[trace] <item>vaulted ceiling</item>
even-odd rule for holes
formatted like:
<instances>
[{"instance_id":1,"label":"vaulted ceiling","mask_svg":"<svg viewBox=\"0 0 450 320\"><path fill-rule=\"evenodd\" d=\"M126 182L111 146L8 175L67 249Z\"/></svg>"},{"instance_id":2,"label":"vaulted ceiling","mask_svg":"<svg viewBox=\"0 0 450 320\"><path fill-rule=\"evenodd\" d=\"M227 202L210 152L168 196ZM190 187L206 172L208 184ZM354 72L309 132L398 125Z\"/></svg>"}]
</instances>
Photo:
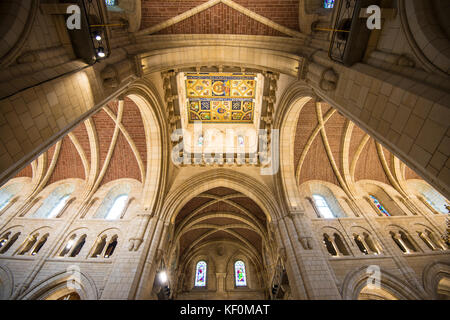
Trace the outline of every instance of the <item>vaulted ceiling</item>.
<instances>
[{"instance_id":1,"label":"vaulted ceiling","mask_svg":"<svg viewBox=\"0 0 450 320\"><path fill-rule=\"evenodd\" d=\"M266 218L264 213L256 203L244 195L231 189L223 187L218 187L198 195L187 202L177 215L175 221L175 231L174 240L176 244L179 240L180 257L187 257L200 245L209 243L213 241L228 241L236 243L245 251L252 254L254 258L261 256L263 239L267 239L267 233Z\"/></svg>"},{"instance_id":2,"label":"vaulted ceiling","mask_svg":"<svg viewBox=\"0 0 450 320\"><path fill-rule=\"evenodd\" d=\"M418 175L399 160L362 130L340 114L337 110L324 103L317 104L313 99L303 107L298 120L295 140L294 159L297 180L300 185L309 180L323 180L341 186L340 180L345 184L349 178L351 183L365 179L374 180L390 184L389 176L392 174L395 178L394 162L399 162L401 168L400 179L421 179ZM346 179L346 172L350 177ZM386 165L382 166L384 161Z\"/></svg>"},{"instance_id":3,"label":"vaulted ceiling","mask_svg":"<svg viewBox=\"0 0 450 320\"><path fill-rule=\"evenodd\" d=\"M132 100L127 97L121 107L118 102L111 102L90 118L81 123L71 132L41 155L28 166L18 173L17 177L30 177L34 182L45 186L57 181L70 178L78 178L86 181L88 185L98 187L116 179L125 178L131 178L143 182L146 173L147 161L146 139L144 127L139 109Z\"/></svg>"}]
</instances>

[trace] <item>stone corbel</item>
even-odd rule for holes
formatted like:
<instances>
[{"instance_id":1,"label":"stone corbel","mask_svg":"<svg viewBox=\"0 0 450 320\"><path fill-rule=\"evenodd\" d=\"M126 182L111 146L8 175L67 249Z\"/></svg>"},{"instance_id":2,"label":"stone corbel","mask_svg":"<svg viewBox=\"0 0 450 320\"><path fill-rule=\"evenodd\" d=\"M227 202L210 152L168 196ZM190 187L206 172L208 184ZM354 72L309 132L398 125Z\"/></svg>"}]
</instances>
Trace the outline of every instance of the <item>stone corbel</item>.
<instances>
[{"instance_id":1,"label":"stone corbel","mask_svg":"<svg viewBox=\"0 0 450 320\"><path fill-rule=\"evenodd\" d=\"M312 237L299 237L299 241L302 245L305 250L313 250Z\"/></svg>"},{"instance_id":2,"label":"stone corbel","mask_svg":"<svg viewBox=\"0 0 450 320\"><path fill-rule=\"evenodd\" d=\"M139 214L136 216L135 221L133 225L135 230L137 230L135 235L131 238L129 240L129 245L128 250L131 251L137 251L143 241L145 230L152 215L151 213L142 213L144 214Z\"/></svg>"},{"instance_id":3,"label":"stone corbel","mask_svg":"<svg viewBox=\"0 0 450 320\"><path fill-rule=\"evenodd\" d=\"M310 61L307 68L306 77L307 81L312 83L317 86L321 89L325 91L332 91L336 89L338 80L338 76L336 72L332 68L324 66L314 62Z\"/></svg>"},{"instance_id":4,"label":"stone corbel","mask_svg":"<svg viewBox=\"0 0 450 320\"><path fill-rule=\"evenodd\" d=\"M103 81L103 85L106 87L111 88L115 88L119 86L120 82L118 76L118 72L116 68L113 65L109 64L100 72L100 76Z\"/></svg>"}]
</instances>

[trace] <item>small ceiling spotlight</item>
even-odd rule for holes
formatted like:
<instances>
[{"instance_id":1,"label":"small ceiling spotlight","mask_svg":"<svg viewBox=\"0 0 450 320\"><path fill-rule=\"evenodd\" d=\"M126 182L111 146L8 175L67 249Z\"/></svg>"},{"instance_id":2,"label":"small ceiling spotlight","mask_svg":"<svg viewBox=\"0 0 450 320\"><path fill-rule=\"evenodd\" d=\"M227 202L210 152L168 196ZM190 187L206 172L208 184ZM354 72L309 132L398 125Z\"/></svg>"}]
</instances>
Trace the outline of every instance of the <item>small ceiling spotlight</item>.
<instances>
[{"instance_id":1,"label":"small ceiling spotlight","mask_svg":"<svg viewBox=\"0 0 450 320\"><path fill-rule=\"evenodd\" d=\"M98 57L102 58L106 56L104 50L104 48L103 47L99 47L97 50L97 53Z\"/></svg>"},{"instance_id":2,"label":"small ceiling spotlight","mask_svg":"<svg viewBox=\"0 0 450 320\"><path fill-rule=\"evenodd\" d=\"M102 39L100 32L96 31L94 31L93 34L94 38L98 41L101 41Z\"/></svg>"}]
</instances>

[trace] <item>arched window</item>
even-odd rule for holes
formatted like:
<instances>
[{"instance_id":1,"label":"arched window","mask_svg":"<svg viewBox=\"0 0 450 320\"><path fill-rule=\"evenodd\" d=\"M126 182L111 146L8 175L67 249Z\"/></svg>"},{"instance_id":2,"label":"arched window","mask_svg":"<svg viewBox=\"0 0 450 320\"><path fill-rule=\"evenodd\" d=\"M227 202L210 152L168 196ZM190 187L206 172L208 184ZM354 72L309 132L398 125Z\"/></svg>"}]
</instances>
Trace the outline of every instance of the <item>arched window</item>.
<instances>
[{"instance_id":1,"label":"arched window","mask_svg":"<svg viewBox=\"0 0 450 320\"><path fill-rule=\"evenodd\" d=\"M69 257L76 257L81 250L85 243L86 239L86 235L82 235L76 242L77 235L73 234L69 239L66 245L60 254L61 258L62 257L66 256L70 251Z\"/></svg>"},{"instance_id":2,"label":"arched window","mask_svg":"<svg viewBox=\"0 0 450 320\"><path fill-rule=\"evenodd\" d=\"M374 241L370 235L364 232L363 234L365 243L366 243L370 250L375 254L380 254L381 252L381 250L379 244L378 244L375 239Z\"/></svg>"},{"instance_id":3,"label":"arched window","mask_svg":"<svg viewBox=\"0 0 450 320\"><path fill-rule=\"evenodd\" d=\"M6 253L9 249L16 241L19 237L21 233L19 232L18 232L8 240L8 237L2 237L0 249L0 254L2 254ZM8 235L9 237L9 234Z\"/></svg>"},{"instance_id":4,"label":"arched window","mask_svg":"<svg viewBox=\"0 0 450 320\"><path fill-rule=\"evenodd\" d=\"M70 257L76 257L79 253L83 247L86 241L86 235L83 235L78 241L77 245L75 247L72 251L70 255Z\"/></svg>"},{"instance_id":5,"label":"arched window","mask_svg":"<svg viewBox=\"0 0 450 320\"><path fill-rule=\"evenodd\" d=\"M11 232L8 232L6 233L0 237L0 250L8 241L9 237L11 234Z\"/></svg>"},{"instance_id":6,"label":"arched window","mask_svg":"<svg viewBox=\"0 0 450 320\"><path fill-rule=\"evenodd\" d=\"M408 254L412 252L417 252L417 250L410 239L409 238L403 231L399 231L398 234L395 233L391 231L390 233L392 238L397 245L404 253Z\"/></svg>"},{"instance_id":7,"label":"arched window","mask_svg":"<svg viewBox=\"0 0 450 320\"><path fill-rule=\"evenodd\" d=\"M334 241L336 245L336 246L341 254L346 256L351 254L348 251L344 242L341 238L339 234L335 233L334 234Z\"/></svg>"},{"instance_id":8,"label":"arched window","mask_svg":"<svg viewBox=\"0 0 450 320\"><path fill-rule=\"evenodd\" d=\"M104 257L107 258L108 258L113 255L114 252L118 242L117 240L117 236L114 236L108 245L106 250L105 253Z\"/></svg>"},{"instance_id":9,"label":"arched window","mask_svg":"<svg viewBox=\"0 0 450 320\"><path fill-rule=\"evenodd\" d=\"M360 236L358 234L354 234L354 240L358 247L360 251L366 255L370 254L369 253L369 252Z\"/></svg>"},{"instance_id":10,"label":"arched window","mask_svg":"<svg viewBox=\"0 0 450 320\"><path fill-rule=\"evenodd\" d=\"M338 256L337 251L331 239L328 234L323 234L323 242L328 252L333 256Z\"/></svg>"},{"instance_id":11,"label":"arched window","mask_svg":"<svg viewBox=\"0 0 450 320\"><path fill-rule=\"evenodd\" d=\"M39 252L46 242L48 238L49 234L46 234L38 241L34 248L31 252L31 255L35 255Z\"/></svg>"},{"instance_id":12,"label":"arched window","mask_svg":"<svg viewBox=\"0 0 450 320\"><path fill-rule=\"evenodd\" d=\"M98 239L95 245L95 248L91 257L95 258L101 256L102 252L106 245L106 236L103 236L99 239Z\"/></svg>"},{"instance_id":13,"label":"arched window","mask_svg":"<svg viewBox=\"0 0 450 320\"><path fill-rule=\"evenodd\" d=\"M422 240L430 249L434 251L437 250L438 250L432 242L427 237L423 232L419 232L418 234L419 236Z\"/></svg>"},{"instance_id":14,"label":"arched window","mask_svg":"<svg viewBox=\"0 0 450 320\"><path fill-rule=\"evenodd\" d=\"M40 234L33 234L35 235L31 235L27 238L19 249L17 254L20 255L24 255L30 251L34 246L37 242L39 235Z\"/></svg>"},{"instance_id":15,"label":"arched window","mask_svg":"<svg viewBox=\"0 0 450 320\"><path fill-rule=\"evenodd\" d=\"M105 219L110 220L115 220L119 219L127 203L128 197L128 195L124 194L119 196L115 199L113 204L108 212L105 217Z\"/></svg>"},{"instance_id":16,"label":"arched window","mask_svg":"<svg viewBox=\"0 0 450 320\"><path fill-rule=\"evenodd\" d=\"M70 184L65 184L59 186L45 199L43 203L39 208L33 215L34 218L54 218L58 217L61 213L61 211L65 208L70 196L74 189L74 185Z\"/></svg>"},{"instance_id":17,"label":"arched window","mask_svg":"<svg viewBox=\"0 0 450 320\"><path fill-rule=\"evenodd\" d=\"M403 231L399 231L399 232L401 239L405 245L406 245L409 252L417 252L417 250L413 243L410 239L409 235L408 235L404 232Z\"/></svg>"},{"instance_id":18,"label":"arched window","mask_svg":"<svg viewBox=\"0 0 450 320\"><path fill-rule=\"evenodd\" d=\"M335 218L335 216L328 205L325 199L325 198L320 195L314 194L313 197L315 205L321 216L328 219Z\"/></svg>"},{"instance_id":19,"label":"arched window","mask_svg":"<svg viewBox=\"0 0 450 320\"><path fill-rule=\"evenodd\" d=\"M22 183L13 183L5 187L0 190L0 212L8 205L14 196L16 194L20 191L22 187Z\"/></svg>"},{"instance_id":20,"label":"arched window","mask_svg":"<svg viewBox=\"0 0 450 320\"><path fill-rule=\"evenodd\" d=\"M103 235L102 237L97 239L96 243L94 244L94 248L91 257L95 258L98 257L108 258L112 256L115 251L116 247L118 243L118 236L116 235L112 236L108 244L107 239L107 235Z\"/></svg>"},{"instance_id":21,"label":"arched window","mask_svg":"<svg viewBox=\"0 0 450 320\"><path fill-rule=\"evenodd\" d=\"M59 200L53 208L48 214L46 217L47 218L54 218L58 216L58 215L65 206L70 196L68 195L67 195L63 197L59 199Z\"/></svg>"},{"instance_id":22,"label":"arched window","mask_svg":"<svg viewBox=\"0 0 450 320\"><path fill-rule=\"evenodd\" d=\"M422 194L426 202L435 210L442 213L447 214L449 213L448 206L449 205L444 197L434 190L430 188L429 190L422 192Z\"/></svg>"},{"instance_id":23,"label":"arched window","mask_svg":"<svg viewBox=\"0 0 450 320\"><path fill-rule=\"evenodd\" d=\"M206 285L207 267L207 263L204 261L199 261L196 266L195 282L195 286L198 287L205 287Z\"/></svg>"},{"instance_id":24,"label":"arched window","mask_svg":"<svg viewBox=\"0 0 450 320\"><path fill-rule=\"evenodd\" d=\"M126 183L122 183L117 185L110 190L109 191L94 215L93 218L98 219L102 219L113 220L120 219L124 216L124 212L129 202L129 193L131 189L130 185Z\"/></svg>"},{"instance_id":25,"label":"arched window","mask_svg":"<svg viewBox=\"0 0 450 320\"><path fill-rule=\"evenodd\" d=\"M66 245L60 254L61 257L64 257L71 249L74 243L76 238L76 234L73 234L69 239Z\"/></svg>"},{"instance_id":26,"label":"arched window","mask_svg":"<svg viewBox=\"0 0 450 320\"><path fill-rule=\"evenodd\" d=\"M246 274L245 265L243 261L236 261L234 266L235 268L235 282L236 286L247 286Z\"/></svg>"},{"instance_id":27,"label":"arched window","mask_svg":"<svg viewBox=\"0 0 450 320\"><path fill-rule=\"evenodd\" d=\"M374 204L380 212L386 216L391 216L388 211L387 211L376 197L372 195L369 195L369 196Z\"/></svg>"}]
</instances>

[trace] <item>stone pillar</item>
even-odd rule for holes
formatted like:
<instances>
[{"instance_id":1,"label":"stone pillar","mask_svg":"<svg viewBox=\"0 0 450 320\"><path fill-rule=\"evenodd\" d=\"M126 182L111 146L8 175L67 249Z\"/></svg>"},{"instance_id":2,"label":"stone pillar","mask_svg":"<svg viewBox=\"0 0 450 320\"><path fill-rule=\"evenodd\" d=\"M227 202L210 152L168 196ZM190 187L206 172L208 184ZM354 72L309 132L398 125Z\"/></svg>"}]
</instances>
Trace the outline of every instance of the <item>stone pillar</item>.
<instances>
[{"instance_id":1,"label":"stone pillar","mask_svg":"<svg viewBox=\"0 0 450 320\"><path fill-rule=\"evenodd\" d=\"M309 299L342 299L337 287L335 277L323 252L316 242L311 233L311 224L302 211L295 210L289 213L283 220L285 223L288 234L293 244L295 257L303 280L307 295Z\"/></svg>"},{"instance_id":2,"label":"stone pillar","mask_svg":"<svg viewBox=\"0 0 450 320\"><path fill-rule=\"evenodd\" d=\"M136 284L136 292L133 298L139 300L144 299L148 299L151 297L152 289L157 267L157 263L160 262L156 259L160 242L162 239L163 230L165 224L163 220L159 220L158 221L156 217L151 219L150 227L148 229L147 234L152 231L149 229L154 229L153 235L148 238L144 252L147 251L147 254L144 258L141 275ZM167 224L165 228L169 228Z\"/></svg>"}]
</instances>

